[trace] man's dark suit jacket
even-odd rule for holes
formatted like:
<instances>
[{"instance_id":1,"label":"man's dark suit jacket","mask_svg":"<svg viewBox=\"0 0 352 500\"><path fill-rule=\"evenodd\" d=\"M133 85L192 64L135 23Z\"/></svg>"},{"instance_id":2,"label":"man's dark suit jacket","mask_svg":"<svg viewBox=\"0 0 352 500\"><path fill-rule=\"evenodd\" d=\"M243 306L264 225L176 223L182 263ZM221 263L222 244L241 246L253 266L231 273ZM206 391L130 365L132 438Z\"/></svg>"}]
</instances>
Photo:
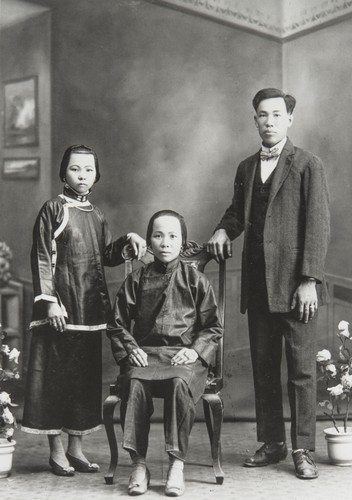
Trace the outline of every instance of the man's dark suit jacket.
<instances>
[{"instance_id":1,"label":"man's dark suit jacket","mask_svg":"<svg viewBox=\"0 0 352 500\"><path fill-rule=\"evenodd\" d=\"M293 294L301 282L302 277L311 277L316 279L319 305L326 303L326 288L324 278L324 266L330 234L329 215L329 197L324 167L321 160L311 153L296 147L288 138L274 173L268 204L264 229L264 254L269 308L270 312L284 313L290 311ZM244 230L244 243L242 261L241 311L245 312L248 305L248 245L253 187L256 169L261 159L258 152L240 163L235 179L233 200L216 229L224 228L230 239L236 239Z\"/></svg>"}]
</instances>

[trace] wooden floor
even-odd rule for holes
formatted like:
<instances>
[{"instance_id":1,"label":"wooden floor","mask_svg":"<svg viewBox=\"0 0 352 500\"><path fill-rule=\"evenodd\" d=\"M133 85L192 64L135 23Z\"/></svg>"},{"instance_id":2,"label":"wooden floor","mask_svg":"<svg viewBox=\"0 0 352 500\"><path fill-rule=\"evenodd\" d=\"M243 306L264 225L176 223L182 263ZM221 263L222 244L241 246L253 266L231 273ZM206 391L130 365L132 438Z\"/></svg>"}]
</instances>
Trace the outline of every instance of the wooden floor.
<instances>
[{"instance_id":1,"label":"wooden floor","mask_svg":"<svg viewBox=\"0 0 352 500\"><path fill-rule=\"evenodd\" d=\"M216 485L210 461L210 449L204 422L195 423L192 433L188 462L185 469L186 491L182 499L203 500L237 499L242 500L312 500L345 499L350 498L352 487L352 467L338 467L330 465L327 458L326 445L322 429L328 426L326 422L318 422L316 461L319 467L320 476L317 480L301 481L294 476L292 460L290 454L285 461L275 465L258 469L242 468L243 459L257 448L254 423L245 422L225 423L222 436L223 450L223 468L226 476L223 485ZM77 500L129 498L127 494L128 479L130 474L129 456L121 449L115 483L109 486L105 484L104 473L107 469L109 460L107 439L103 430L96 432L85 439L87 456L101 465L101 472L97 474L77 474L71 478L63 478L52 475L48 463L48 449L46 437L30 435L17 430L16 435L17 442L12 476L0 480L0 499L5 500ZM151 482L149 490L142 498L155 499L163 498L168 460L164 450L162 424L154 423L151 430L148 463L151 473ZM119 442L121 438L119 426L117 426Z\"/></svg>"}]
</instances>

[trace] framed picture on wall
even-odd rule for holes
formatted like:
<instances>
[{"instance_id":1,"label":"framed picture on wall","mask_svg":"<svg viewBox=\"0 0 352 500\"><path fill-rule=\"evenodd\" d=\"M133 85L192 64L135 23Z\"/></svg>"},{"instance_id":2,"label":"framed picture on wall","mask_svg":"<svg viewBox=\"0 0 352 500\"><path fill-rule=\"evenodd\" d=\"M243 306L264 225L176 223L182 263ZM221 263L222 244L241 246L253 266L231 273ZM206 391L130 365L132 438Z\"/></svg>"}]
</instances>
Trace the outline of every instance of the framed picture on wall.
<instances>
[{"instance_id":1,"label":"framed picture on wall","mask_svg":"<svg viewBox=\"0 0 352 500\"><path fill-rule=\"evenodd\" d=\"M3 160L2 177L3 179L16 180L18 179L23 180L34 180L39 178L40 170L40 158L6 158Z\"/></svg>"},{"instance_id":2,"label":"framed picture on wall","mask_svg":"<svg viewBox=\"0 0 352 500\"><path fill-rule=\"evenodd\" d=\"M33 146L38 145L39 141L38 132L38 80L37 76L32 76L26 78L8 81L4 83L4 146L7 147Z\"/></svg>"}]
</instances>

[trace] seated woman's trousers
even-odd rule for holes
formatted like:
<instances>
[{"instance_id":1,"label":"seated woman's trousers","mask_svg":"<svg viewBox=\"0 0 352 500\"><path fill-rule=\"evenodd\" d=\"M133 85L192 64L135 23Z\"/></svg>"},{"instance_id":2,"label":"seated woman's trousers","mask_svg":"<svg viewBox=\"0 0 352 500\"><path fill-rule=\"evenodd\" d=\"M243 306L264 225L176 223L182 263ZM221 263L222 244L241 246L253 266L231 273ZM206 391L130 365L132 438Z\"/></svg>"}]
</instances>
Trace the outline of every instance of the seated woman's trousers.
<instances>
[{"instance_id":1,"label":"seated woman's trousers","mask_svg":"<svg viewBox=\"0 0 352 500\"><path fill-rule=\"evenodd\" d=\"M150 419L154 410L153 397L164 399L164 424L165 446L167 452L184 461L187 453L189 438L195 416L195 405L186 383L180 378L162 380L148 380L132 379L127 383L122 395L121 410L121 422L124 432L123 448L131 452L136 452L140 455L145 457L147 452L150 426Z\"/></svg>"}]
</instances>

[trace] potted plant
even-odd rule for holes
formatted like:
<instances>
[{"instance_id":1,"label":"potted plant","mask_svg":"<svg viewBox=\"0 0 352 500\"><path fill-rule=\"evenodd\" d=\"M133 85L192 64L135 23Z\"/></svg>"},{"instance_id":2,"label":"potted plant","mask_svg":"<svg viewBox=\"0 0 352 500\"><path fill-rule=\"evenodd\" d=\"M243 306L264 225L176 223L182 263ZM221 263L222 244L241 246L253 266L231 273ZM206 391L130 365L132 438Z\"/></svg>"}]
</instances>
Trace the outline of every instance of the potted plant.
<instances>
[{"instance_id":1,"label":"potted plant","mask_svg":"<svg viewBox=\"0 0 352 500\"><path fill-rule=\"evenodd\" d=\"M348 427L349 412L352 395L352 342L351 335L349 331L349 323L346 321L339 321L337 334L340 343L337 360L334 360L329 350L325 349L317 353L317 363L322 375L319 380L325 381L328 398L318 403L324 409L324 413L333 423L333 427L324 430L325 436L327 442L329 459L332 464L344 466L352 465L352 427ZM338 425L338 421L342 422L343 425Z\"/></svg>"},{"instance_id":2,"label":"potted plant","mask_svg":"<svg viewBox=\"0 0 352 500\"><path fill-rule=\"evenodd\" d=\"M18 406L12 403L10 395L6 392L2 390L0 385L0 478L6 477L10 474L12 466L12 460L16 442L13 439L14 430L16 426L16 421L10 409L10 407ZM19 378L18 362L19 352L16 348L11 349L8 345L2 343L7 334L3 331L0 322L0 384L6 380L15 379Z\"/></svg>"}]
</instances>

